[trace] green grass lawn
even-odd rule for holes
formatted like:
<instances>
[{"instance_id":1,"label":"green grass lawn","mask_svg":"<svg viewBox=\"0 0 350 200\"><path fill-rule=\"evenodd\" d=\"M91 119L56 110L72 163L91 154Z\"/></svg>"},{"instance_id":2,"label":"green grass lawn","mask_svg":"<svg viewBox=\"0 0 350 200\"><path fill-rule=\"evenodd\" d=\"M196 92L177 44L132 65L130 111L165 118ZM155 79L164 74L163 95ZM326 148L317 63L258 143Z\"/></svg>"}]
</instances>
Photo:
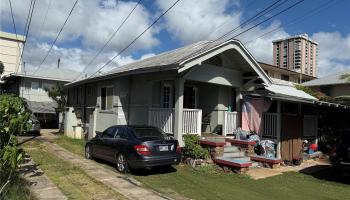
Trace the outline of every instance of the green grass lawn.
<instances>
[{"instance_id":1,"label":"green grass lawn","mask_svg":"<svg viewBox=\"0 0 350 200\"><path fill-rule=\"evenodd\" d=\"M194 199L281 199L285 200L292 199L306 199L310 200L331 199L346 199L350 197L350 183L344 184L344 180L338 180L332 175L330 169L325 169L314 174L310 175L296 172L292 172L260 180L254 180L248 177L231 173L224 173L215 167L205 167L195 170L188 166L180 165L173 169L156 169L149 171L140 171L133 174L133 177L141 182L146 186L160 192L174 197L178 194ZM84 146L83 142L61 136L56 142L69 150L82 156L84 155Z\"/></svg>"},{"instance_id":2,"label":"green grass lawn","mask_svg":"<svg viewBox=\"0 0 350 200\"><path fill-rule=\"evenodd\" d=\"M47 150L44 145L37 141L30 141L23 145L26 152L31 156L34 161L45 173L54 184L70 199L82 199L80 200L101 198L102 197L108 199L112 198L119 199L125 199L122 195L108 188L101 183L93 179L87 175L84 171L68 162L63 160L58 157L53 153Z\"/></svg>"}]
</instances>

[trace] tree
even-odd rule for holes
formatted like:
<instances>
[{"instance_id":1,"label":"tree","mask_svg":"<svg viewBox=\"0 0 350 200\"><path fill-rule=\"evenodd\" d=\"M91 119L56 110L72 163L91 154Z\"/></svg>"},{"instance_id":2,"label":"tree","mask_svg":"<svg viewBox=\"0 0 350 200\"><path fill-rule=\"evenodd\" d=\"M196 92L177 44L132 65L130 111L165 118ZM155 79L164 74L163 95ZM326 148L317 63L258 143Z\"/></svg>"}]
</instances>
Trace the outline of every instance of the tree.
<instances>
[{"instance_id":1,"label":"tree","mask_svg":"<svg viewBox=\"0 0 350 200\"><path fill-rule=\"evenodd\" d=\"M14 95L5 94L0 96L0 172L0 199L2 199L4 192L6 188L11 182L18 172L16 170L22 160L23 154L21 150L17 148L17 140L16 135L25 132L29 130L30 126L28 122L31 114L24 99Z\"/></svg>"},{"instance_id":2,"label":"tree","mask_svg":"<svg viewBox=\"0 0 350 200\"><path fill-rule=\"evenodd\" d=\"M56 110L55 108L57 114L62 114L62 120L64 123L65 117L65 108L67 101L67 97L64 92L62 84L57 83L54 87L50 88L44 88L44 89L48 94L48 95L52 100L56 102L57 106ZM59 131L62 132L63 132L63 127L60 123L59 127Z\"/></svg>"}]
</instances>

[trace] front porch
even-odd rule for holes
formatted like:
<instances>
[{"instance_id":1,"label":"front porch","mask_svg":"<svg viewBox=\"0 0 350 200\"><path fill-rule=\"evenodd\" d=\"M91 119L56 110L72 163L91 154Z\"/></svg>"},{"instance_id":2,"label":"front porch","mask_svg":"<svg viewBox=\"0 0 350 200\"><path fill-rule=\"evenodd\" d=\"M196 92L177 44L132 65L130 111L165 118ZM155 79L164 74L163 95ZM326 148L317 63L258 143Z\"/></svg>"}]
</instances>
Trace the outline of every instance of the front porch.
<instances>
[{"instance_id":1,"label":"front porch","mask_svg":"<svg viewBox=\"0 0 350 200\"><path fill-rule=\"evenodd\" d=\"M196 134L200 135L204 132L208 132L203 129L208 129L210 134L211 129L211 125L207 121L203 121L202 109L190 109L184 108L182 116L182 132L185 134ZM148 118L148 125L154 126L160 128L166 133L170 134L174 134L175 109L171 108L150 108L148 112L149 117ZM224 111L223 114L222 135L226 136L233 133L236 128L239 127L237 123L238 121L238 114L235 110L234 112ZM209 128L206 127L209 126Z\"/></svg>"}]
</instances>

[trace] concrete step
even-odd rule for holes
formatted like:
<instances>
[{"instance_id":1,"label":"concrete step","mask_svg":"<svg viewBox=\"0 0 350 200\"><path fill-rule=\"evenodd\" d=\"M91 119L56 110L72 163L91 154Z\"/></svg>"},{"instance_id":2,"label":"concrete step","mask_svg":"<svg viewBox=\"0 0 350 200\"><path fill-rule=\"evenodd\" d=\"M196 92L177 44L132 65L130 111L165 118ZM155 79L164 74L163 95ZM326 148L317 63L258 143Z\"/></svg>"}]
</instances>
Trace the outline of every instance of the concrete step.
<instances>
[{"instance_id":1,"label":"concrete step","mask_svg":"<svg viewBox=\"0 0 350 200\"><path fill-rule=\"evenodd\" d=\"M224 142L226 143L225 146L225 147L228 146L232 146L231 142Z\"/></svg>"},{"instance_id":2,"label":"concrete step","mask_svg":"<svg viewBox=\"0 0 350 200\"><path fill-rule=\"evenodd\" d=\"M238 152L241 150L236 146L224 146L224 152Z\"/></svg>"},{"instance_id":3,"label":"concrete step","mask_svg":"<svg viewBox=\"0 0 350 200\"><path fill-rule=\"evenodd\" d=\"M252 161L251 160L252 165L248 168L256 168L260 167L258 162Z\"/></svg>"},{"instance_id":4,"label":"concrete step","mask_svg":"<svg viewBox=\"0 0 350 200\"><path fill-rule=\"evenodd\" d=\"M246 161L234 158L220 157L216 159L215 160L216 163L230 166L238 167L242 168L246 168L251 166L251 161Z\"/></svg>"},{"instance_id":5,"label":"concrete step","mask_svg":"<svg viewBox=\"0 0 350 200\"><path fill-rule=\"evenodd\" d=\"M239 152L224 152L223 157L229 157L233 158L238 157L245 157L245 155L246 157L245 152L237 151Z\"/></svg>"},{"instance_id":6,"label":"concrete step","mask_svg":"<svg viewBox=\"0 0 350 200\"><path fill-rule=\"evenodd\" d=\"M246 156L241 156L243 157L226 157L228 158L232 158L236 160L246 161L248 161L246 162L251 161L250 157Z\"/></svg>"}]
</instances>

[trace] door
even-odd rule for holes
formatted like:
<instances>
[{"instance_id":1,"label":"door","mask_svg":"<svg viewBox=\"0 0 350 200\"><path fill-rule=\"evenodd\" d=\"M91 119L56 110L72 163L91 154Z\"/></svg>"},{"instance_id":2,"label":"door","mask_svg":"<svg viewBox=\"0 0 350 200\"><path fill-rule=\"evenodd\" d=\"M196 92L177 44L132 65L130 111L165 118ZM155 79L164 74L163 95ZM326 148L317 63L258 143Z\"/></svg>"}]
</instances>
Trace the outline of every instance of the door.
<instances>
[{"instance_id":1,"label":"door","mask_svg":"<svg viewBox=\"0 0 350 200\"><path fill-rule=\"evenodd\" d=\"M94 155L95 153L97 157L107 160L110 160L109 153L109 149L108 144L109 146L112 141L110 141L114 138L115 132L115 126L107 128L104 132L103 132L101 137L97 139L97 140L94 147L93 146L94 151Z\"/></svg>"},{"instance_id":2,"label":"door","mask_svg":"<svg viewBox=\"0 0 350 200\"><path fill-rule=\"evenodd\" d=\"M293 158L299 158L301 155L302 147L303 121L301 116L293 115L283 115L282 117L282 121L281 140L282 140L281 145L281 156L282 160L292 161Z\"/></svg>"}]
</instances>

